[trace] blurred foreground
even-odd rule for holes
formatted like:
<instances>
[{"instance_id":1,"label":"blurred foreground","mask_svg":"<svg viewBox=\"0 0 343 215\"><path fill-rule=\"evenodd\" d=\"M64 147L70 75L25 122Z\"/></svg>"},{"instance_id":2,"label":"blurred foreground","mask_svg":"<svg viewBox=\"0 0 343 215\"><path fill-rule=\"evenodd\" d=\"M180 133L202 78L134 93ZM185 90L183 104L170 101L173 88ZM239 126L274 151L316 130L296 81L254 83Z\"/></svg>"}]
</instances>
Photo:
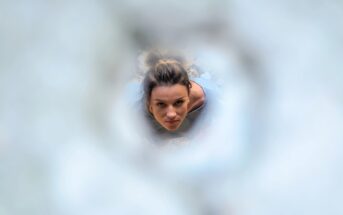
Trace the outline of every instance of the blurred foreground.
<instances>
[{"instance_id":1,"label":"blurred foreground","mask_svg":"<svg viewBox=\"0 0 343 215\"><path fill-rule=\"evenodd\" d=\"M343 192L343 171L341 167L343 160L343 84L342 2L333 0L324 2L302 1L187 1L109 1L4 1L0 3L0 215L39 214L221 214L255 215L294 214L343 214L341 203ZM157 149L140 137L144 132L121 99L122 89L135 74L138 52L152 46L173 46L192 56L199 67L210 74L223 91L222 106L216 111L220 118L203 139L194 141L172 140L169 147Z\"/></svg>"}]
</instances>

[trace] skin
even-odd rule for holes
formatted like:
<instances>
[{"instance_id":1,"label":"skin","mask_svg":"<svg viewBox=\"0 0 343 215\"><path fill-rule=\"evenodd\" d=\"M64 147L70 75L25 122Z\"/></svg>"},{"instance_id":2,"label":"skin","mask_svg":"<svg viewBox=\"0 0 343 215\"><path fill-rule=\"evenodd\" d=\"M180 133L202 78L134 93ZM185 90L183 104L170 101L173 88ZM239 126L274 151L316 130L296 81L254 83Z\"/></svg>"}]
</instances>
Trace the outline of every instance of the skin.
<instances>
[{"instance_id":1,"label":"skin","mask_svg":"<svg viewBox=\"0 0 343 215\"><path fill-rule=\"evenodd\" d=\"M205 96L203 91L201 87L197 84L195 82L191 82L191 86L189 94L186 86L179 84L168 86L158 86L153 89L151 93L149 104L149 110L154 117L157 122L166 129L170 131L174 131L179 128L189 112L195 109L200 106L204 103Z\"/></svg>"}]
</instances>

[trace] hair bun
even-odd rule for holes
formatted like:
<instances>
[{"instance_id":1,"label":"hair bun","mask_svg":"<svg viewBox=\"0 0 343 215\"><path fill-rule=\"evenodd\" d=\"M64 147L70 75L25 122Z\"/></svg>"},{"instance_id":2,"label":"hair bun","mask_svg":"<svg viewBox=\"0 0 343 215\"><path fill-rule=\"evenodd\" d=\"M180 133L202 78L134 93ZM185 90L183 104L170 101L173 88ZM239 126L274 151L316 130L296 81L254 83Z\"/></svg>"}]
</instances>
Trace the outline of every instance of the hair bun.
<instances>
[{"instance_id":1,"label":"hair bun","mask_svg":"<svg viewBox=\"0 0 343 215\"><path fill-rule=\"evenodd\" d=\"M156 67L161 64L171 64L173 65L178 64L184 68L191 77L196 77L198 72L199 71L194 71L193 64L192 60L186 58L184 54L180 53L179 51L173 50L150 49L149 51L142 51L138 57L138 71L137 76L138 80L142 80L145 76L148 71Z\"/></svg>"},{"instance_id":2,"label":"hair bun","mask_svg":"<svg viewBox=\"0 0 343 215\"><path fill-rule=\"evenodd\" d=\"M147 66L151 68L156 66L160 61L164 59L164 58L160 52L156 51L149 51L151 52L147 53L145 63Z\"/></svg>"},{"instance_id":3,"label":"hair bun","mask_svg":"<svg viewBox=\"0 0 343 215\"><path fill-rule=\"evenodd\" d=\"M152 50L148 52L147 52L145 60L146 67L147 66L151 68L161 63L177 63L185 67L186 67L186 59L179 53L171 51Z\"/></svg>"}]
</instances>

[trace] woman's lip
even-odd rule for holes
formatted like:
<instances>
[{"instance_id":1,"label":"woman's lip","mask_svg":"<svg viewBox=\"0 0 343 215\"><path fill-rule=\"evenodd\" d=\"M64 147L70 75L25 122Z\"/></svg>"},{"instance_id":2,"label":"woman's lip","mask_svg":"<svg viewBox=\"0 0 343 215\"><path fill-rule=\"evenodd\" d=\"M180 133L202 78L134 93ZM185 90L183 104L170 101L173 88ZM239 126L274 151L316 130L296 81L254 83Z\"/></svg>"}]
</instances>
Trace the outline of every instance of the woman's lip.
<instances>
[{"instance_id":1,"label":"woman's lip","mask_svg":"<svg viewBox=\"0 0 343 215\"><path fill-rule=\"evenodd\" d=\"M169 123L175 123L181 121L179 120L167 120L164 122Z\"/></svg>"}]
</instances>

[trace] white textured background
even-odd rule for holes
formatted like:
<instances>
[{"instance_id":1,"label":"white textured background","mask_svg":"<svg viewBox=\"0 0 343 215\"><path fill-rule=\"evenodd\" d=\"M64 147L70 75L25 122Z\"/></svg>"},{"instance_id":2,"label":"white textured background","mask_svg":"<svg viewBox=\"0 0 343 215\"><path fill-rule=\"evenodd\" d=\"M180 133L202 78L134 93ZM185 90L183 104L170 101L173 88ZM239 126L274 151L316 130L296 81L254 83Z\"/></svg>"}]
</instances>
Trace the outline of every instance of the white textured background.
<instances>
[{"instance_id":1,"label":"white textured background","mask_svg":"<svg viewBox=\"0 0 343 215\"><path fill-rule=\"evenodd\" d=\"M45 214L212 214L272 215L277 214L343 214L341 203L343 192L342 150L343 128L343 12L343 4L341 0L318 1L270 0L248 1L155 1L149 0L103 1L1 0L0 5L0 215ZM223 106L216 111L220 117L203 138L180 147L157 150L139 137L144 133L121 99L122 88L134 71L138 52L152 45L173 46L191 53L200 67L210 72L219 83L223 92Z\"/></svg>"}]
</instances>

